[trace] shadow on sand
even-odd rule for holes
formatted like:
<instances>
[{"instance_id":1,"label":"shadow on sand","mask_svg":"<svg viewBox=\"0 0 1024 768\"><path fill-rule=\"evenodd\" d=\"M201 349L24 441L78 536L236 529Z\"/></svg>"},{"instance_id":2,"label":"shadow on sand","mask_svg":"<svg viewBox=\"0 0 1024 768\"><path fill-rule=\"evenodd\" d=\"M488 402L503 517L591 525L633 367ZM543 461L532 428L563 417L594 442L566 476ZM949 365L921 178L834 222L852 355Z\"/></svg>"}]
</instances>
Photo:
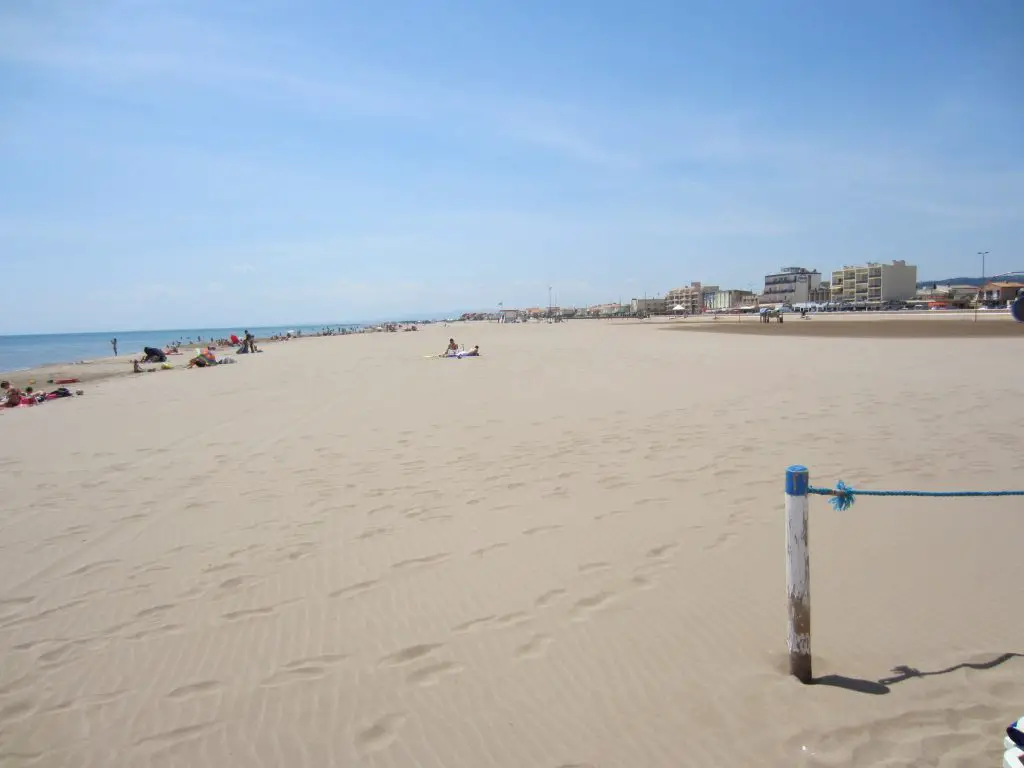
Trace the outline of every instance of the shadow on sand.
<instances>
[{"instance_id":1,"label":"shadow on sand","mask_svg":"<svg viewBox=\"0 0 1024 768\"><path fill-rule=\"evenodd\" d=\"M999 655L988 661L980 662L965 662L943 669L932 671L923 671L903 665L893 668L894 675L876 680L869 680L838 675L827 675L813 679L813 684L840 688L858 693L874 695L890 694L891 686L908 680L948 674L961 669L984 670L992 669L1016 658L1024 658L1024 653L1007 652Z\"/></svg>"}]
</instances>

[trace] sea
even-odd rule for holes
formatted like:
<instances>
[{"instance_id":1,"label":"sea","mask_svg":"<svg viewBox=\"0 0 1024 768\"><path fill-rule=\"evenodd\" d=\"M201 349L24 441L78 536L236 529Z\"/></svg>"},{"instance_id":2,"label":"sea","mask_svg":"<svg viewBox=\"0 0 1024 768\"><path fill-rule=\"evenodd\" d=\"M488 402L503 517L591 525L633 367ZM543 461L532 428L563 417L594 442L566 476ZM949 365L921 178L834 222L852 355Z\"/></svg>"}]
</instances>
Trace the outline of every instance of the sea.
<instances>
[{"instance_id":1,"label":"sea","mask_svg":"<svg viewBox=\"0 0 1024 768\"><path fill-rule=\"evenodd\" d=\"M57 334L0 335L0 371L16 371L47 364L71 363L113 356L111 340L117 338L119 355L129 358L140 354L145 346L162 348L172 343L181 343L187 345L199 344L201 340L228 338L233 334L242 336L246 328L204 328ZM301 331L303 335L312 335L329 328L336 332L342 329L355 330L365 327L368 323L347 323L343 324L330 324L253 327L248 328L258 339L293 331Z\"/></svg>"}]
</instances>

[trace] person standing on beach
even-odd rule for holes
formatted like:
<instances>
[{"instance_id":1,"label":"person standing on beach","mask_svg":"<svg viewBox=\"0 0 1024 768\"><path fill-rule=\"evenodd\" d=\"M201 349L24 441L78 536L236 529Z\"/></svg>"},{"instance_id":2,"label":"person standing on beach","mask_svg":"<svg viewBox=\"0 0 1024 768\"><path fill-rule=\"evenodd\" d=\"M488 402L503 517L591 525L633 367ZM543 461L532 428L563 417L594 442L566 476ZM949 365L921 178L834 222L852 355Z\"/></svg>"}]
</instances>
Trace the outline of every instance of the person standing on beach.
<instances>
[{"instance_id":1,"label":"person standing on beach","mask_svg":"<svg viewBox=\"0 0 1024 768\"><path fill-rule=\"evenodd\" d=\"M114 356L118 356L117 343L117 339L113 338L111 341L112 346L113 350Z\"/></svg>"}]
</instances>

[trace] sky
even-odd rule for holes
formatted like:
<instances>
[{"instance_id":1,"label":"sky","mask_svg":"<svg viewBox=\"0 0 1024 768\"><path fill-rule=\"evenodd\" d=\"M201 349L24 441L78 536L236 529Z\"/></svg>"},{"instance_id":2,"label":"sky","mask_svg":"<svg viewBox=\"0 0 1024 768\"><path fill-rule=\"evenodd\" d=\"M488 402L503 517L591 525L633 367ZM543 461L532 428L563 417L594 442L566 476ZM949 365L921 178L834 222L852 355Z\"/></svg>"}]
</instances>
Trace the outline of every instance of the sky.
<instances>
[{"instance_id":1,"label":"sky","mask_svg":"<svg viewBox=\"0 0 1024 768\"><path fill-rule=\"evenodd\" d=\"M749 290L783 265L830 271L845 264L901 259L917 264L921 280L981 274L978 251L988 251L986 272L1024 270L1024 3L1019 0L528 0L399 0L352 4L318 0L21 0L0 5L0 333L315 323L548 304L575 306L656 295L693 281Z\"/></svg>"}]
</instances>

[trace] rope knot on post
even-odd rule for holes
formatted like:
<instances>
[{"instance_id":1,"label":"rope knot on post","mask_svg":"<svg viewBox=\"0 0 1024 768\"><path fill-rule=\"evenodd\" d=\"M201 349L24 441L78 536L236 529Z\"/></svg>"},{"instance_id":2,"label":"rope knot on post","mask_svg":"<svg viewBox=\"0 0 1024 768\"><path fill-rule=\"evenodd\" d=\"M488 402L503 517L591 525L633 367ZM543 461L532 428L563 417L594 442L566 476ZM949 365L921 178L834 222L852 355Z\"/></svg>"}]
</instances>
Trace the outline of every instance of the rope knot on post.
<instances>
[{"instance_id":1,"label":"rope knot on post","mask_svg":"<svg viewBox=\"0 0 1024 768\"><path fill-rule=\"evenodd\" d=\"M808 493L818 495L830 496L829 504L837 511L845 511L851 508L855 501L855 490L840 480L834 489L813 487L808 487Z\"/></svg>"}]
</instances>

